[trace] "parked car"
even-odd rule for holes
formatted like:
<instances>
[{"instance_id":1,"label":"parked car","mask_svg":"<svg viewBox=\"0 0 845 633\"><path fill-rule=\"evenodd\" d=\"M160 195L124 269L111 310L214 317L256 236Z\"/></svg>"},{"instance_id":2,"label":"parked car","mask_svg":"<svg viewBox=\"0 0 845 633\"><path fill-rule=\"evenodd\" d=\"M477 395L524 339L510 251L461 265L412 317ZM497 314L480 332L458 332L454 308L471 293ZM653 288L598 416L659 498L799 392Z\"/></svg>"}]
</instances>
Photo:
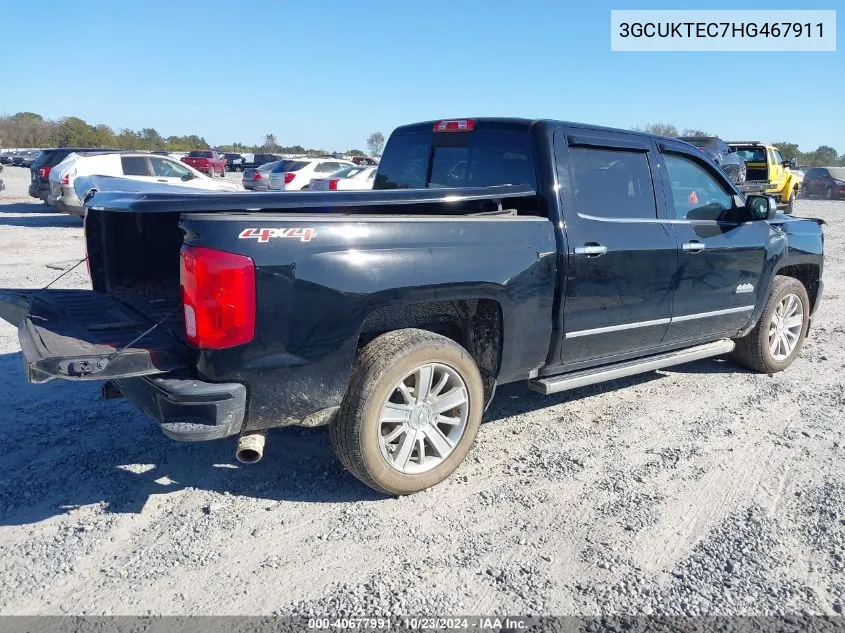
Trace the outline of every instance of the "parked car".
<instances>
[{"instance_id":1,"label":"parked car","mask_svg":"<svg viewBox=\"0 0 845 633\"><path fill-rule=\"evenodd\" d=\"M378 162L375 158L364 156L354 156L350 159L355 165L364 166L377 166Z\"/></svg>"},{"instance_id":2,"label":"parked car","mask_svg":"<svg viewBox=\"0 0 845 633\"><path fill-rule=\"evenodd\" d=\"M805 175L803 181L803 194L806 196L820 196L829 200L832 199L845 197L845 167L813 167L808 170Z\"/></svg>"},{"instance_id":3,"label":"parked car","mask_svg":"<svg viewBox=\"0 0 845 633\"><path fill-rule=\"evenodd\" d=\"M239 171L243 171L244 158L241 154L237 153L226 153L223 155L226 162L226 170L234 172Z\"/></svg>"},{"instance_id":4,"label":"parked car","mask_svg":"<svg viewBox=\"0 0 845 633\"><path fill-rule=\"evenodd\" d=\"M733 352L736 362L766 375L784 370L797 358L822 295L823 239L820 221L783 216L769 196L745 195L702 152L686 143L641 133L547 120L460 119L401 126L389 137L372 192L315 192L289 196L192 193L164 196L111 193L98 187L98 176L76 179L76 189L87 201L86 244L93 290L0 290L0 316L18 328L28 382L108 380L133 405L158 421L167 436L187 441L240 435L236 456L249 464L262 458L265 430L275 426L328 424L331 442L348 472L382 493L407 494L431 487L451 474L466 457L497 386L522 381L543 395Z\"/></svg>"},{"instance_id":5,"label":"parked car","mask_svg":"<svg viewBox=\"0 0 845 633\"><path fill-rule=\"evenodd\" d=\"M350 161L332 158L318 158L314 159L282 160L270 171L269 191L309 189L311 179L326 177L344 168L354 166Z\"/></svg>"},{"instance_id":6,"label":"parked car","mask_svg":"<svg viewBox=\"0 0 845 633\"><path fill-rule=\"evenodd\" d=\"M23 163L26 158L26 152L22 151L18 151L13 154L10 160L10 165L15 166L23 166Z\"/></svg>"},{"instance_id":7,"label":"parked car","mask_svg":"<svg viewBox=\"0 0 845 633\"><path fill-rule=\"evenodd\" d=\"M747 162L742 156L731 150L725 142L718 137L712 136L686 136L679 139L697 147L716 162L736 184L743 184L747 177Z\"/></svg>"},{"instance_id":8,"label":"parked car","mask_svg":"<svg viewBox=\"0 0 845 633\"><path fill-rule=\"evenodd\" d=\"M73 215L84 216L84 206L73 188L77 177L94 175L119 177L141 182L165 184L183 188L212 191L241 191L242 187L234 183L209 177L188 165L165 156L127 151L106 153L100 152L72 153L52 169L49 175L51 190L48 201L59 210Z\"/></svg>"},{"instance_id":9,"label":"parked car","mask_svg":"<svg viewBox=\"0 0 845 633\"><path fill-rule=\"evenodd\" d=\"M215 150L195 150L188 153L188 155L181 159L182 162L192 167L198 171L213 177L217 174L224 178L226 167L226 160Z\"/></svg>"},{"instance_id":10,"label":"parked car","mask_svg":"<svg viewBox=\"0 0 845 633\"><path fill-rule=\"evenodd\" d=\"M14 153L10 150L0 153L0 164L7 165L11 164L11 160Z\"/></svg>"},{"instance_id":11,"label":"parked car","mask_svg":"<svg viewBox=\"0 0 845 633\"><path fill-rule=\"evenodd\" d=\"M340 170L331 175L327 178L312 179L310 183L310 189L319 191L338 190L365 190L372 189L376 171L376 167L351 166Z\"/></svg>"},{"instance_id":12,"label":"parked car","mask_svg":"<svg viewBox=\"0 0 845 633\"><path fill-rule=\"evenodd\" d=\"M257 168L248 168L243 171L242 184L245 189L253 191L267 191L269 186L269 179L270 171L282 161L272 161L274 162L265 163Z\"/></svg>"},{"instance_id":13,"label":"parked car","mask_svg":"<svg viewBox=\"0 0 845 633\"><path fill-rule=\"evenodd\" d=\"M26 168L30 168L35 161L37 160L41 153L41 150L30 150L23 155L21 162L21 166Z\"/></svg>"},{"instance_id":14,"label":"parked car","mask_svg":"<svg viewBox=\"0 0 845 633\"><path fill-rule=\"evenodd\" d=\"M47 205L50 192L50 184L49 177L50 171L71 153L88 152L119 151L114 149L102 148L52 148L43 150L30 167L30 176L31 180L28 191L30 197L39 198Z\"/></svg>"},{"instance_id":15,"label":"parked car","mask_svg":"<svg viewBox=\"0 0 845 633\"><path fill-rule=\"evenodd\" d=\"M789 169L795 165L795 160L785 160L777 148L758 141L728 142L729 147L745 160L748 166L748 174L746 185L758 185L758 190L770 196L774 197L787 214L792 214L794 209L794 203L799 191L801 182Z\"/></svg>"},{"instance_id":16,"label":"parked car","mask_svg":"<svg viewBox=\"0 0 845 633\"><path fill-rule=\"evenodd\" d=\"M249 169L254 169L262 166L268 163L277 161L281 159L281 157L275 154L269 153L248 153L244 155L244 161L242 165L244 170Z\"/></svg>"},{"instance_id":17,"label":"parked car","mask_svg":"<svg viewBox=\"0 0 845 633\"><path fill-rule=\"evenodd\" d=\"M0 191L1 193L4 189L5 191L5 184L2 178L0 178Z\"/></svg>"}]
</instances>

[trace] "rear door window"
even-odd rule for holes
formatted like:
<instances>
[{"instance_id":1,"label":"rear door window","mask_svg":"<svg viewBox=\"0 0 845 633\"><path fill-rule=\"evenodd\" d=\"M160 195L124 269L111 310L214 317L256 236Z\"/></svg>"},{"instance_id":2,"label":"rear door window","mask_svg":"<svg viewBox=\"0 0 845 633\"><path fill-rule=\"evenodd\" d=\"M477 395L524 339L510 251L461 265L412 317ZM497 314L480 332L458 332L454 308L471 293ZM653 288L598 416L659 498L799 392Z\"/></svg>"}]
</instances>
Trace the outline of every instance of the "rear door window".
<instances>
[{"instance_id":1,"label":"rear door window","mask_svg":"<svg viewBox=\"0 0 845 633\"><path fill-rule=\"evenodd\" d=\"M579 214L607 218L656 219L656 205L651 172L646 152L573 147L569 150L577 206Z\"/></svg>"},{"instance_id":2,"label":"rear door window","mask_svg":"<svg viewBox=\"0 0 845 633\"><path fill-rule=\"evenodd\" d=\"M143 176L150 176L146 157L128 156L122 156L121 159L122 170L124 175Z\"/></svg>"},{"instance_id":3,"label":"rear door window","mask_svg":"<svg viewBox=\"0 0 845 633\"><path fill-rule=\"evenodd\" d=\"M474 187L482 187L504 185L523 185L536 186L536 179L531 138L526 131L488 130L454 133L411 133L394 135L389 141L375 179L374 189Z\"/></svg>"}]
</instances>

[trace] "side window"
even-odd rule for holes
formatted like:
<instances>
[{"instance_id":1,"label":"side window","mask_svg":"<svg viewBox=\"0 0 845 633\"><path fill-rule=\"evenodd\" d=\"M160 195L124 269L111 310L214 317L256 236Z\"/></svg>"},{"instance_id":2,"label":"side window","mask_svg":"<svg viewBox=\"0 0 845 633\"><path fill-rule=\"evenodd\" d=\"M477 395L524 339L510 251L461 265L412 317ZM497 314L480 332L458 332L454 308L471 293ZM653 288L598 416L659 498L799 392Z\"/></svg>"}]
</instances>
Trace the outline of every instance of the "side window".
<instances>
[{"instance_id":1,"label":"side window","mask_svg":"<svg viewBox=\"0 0 845 633\"><path fill-rule=\"evenodd\" d=\"M146 157L134 156L122 156L121 159L122 170L124 175L143 176L150 176Z\"/></svg>"},{"instance_id":2,"label":"side window","mask_svg":"<svg viewBox=\"0 0 845 633\"><path fill-rule=\"evenodd\" d=\"M781 153L777 150L773 150L774 159L776 164L782 164L783 162L783 158Z\"/></svg>"},{"instance_id":3,"label":"side window","mask_svg":"<svg viewBox=\"0 0 845 633\"><path fill-rule=\"evenodd\" d=\"M646 153L622 150L582 148L570 148L570 155L577 208L580 214L611 218L646 219L656 218L656 206L652 178Z\"/></svg>"},{"instance_id":4,"label":"side window","mask_svg":"<svg viewBox=\"0 0 845 633\"><path fill-rule=\"evenodd\" d=\"M188 169L174 161L156 157L151 157L149 158L154 175L158 177L171 177L180 178L185 175L191 173Z\"/></svg>"},{"instance_id":5,"label":"side window","mask_svg":"<svg viewBox=\"0 0 845 633\"><path fill-rule=\"evenodd\" d=\"M664 158L671 188L675 217L677 219L706 220L722 220L733 207L733 197L714 176L696 162L680 155L665 154Z\"/></svg>"}]
</instances>

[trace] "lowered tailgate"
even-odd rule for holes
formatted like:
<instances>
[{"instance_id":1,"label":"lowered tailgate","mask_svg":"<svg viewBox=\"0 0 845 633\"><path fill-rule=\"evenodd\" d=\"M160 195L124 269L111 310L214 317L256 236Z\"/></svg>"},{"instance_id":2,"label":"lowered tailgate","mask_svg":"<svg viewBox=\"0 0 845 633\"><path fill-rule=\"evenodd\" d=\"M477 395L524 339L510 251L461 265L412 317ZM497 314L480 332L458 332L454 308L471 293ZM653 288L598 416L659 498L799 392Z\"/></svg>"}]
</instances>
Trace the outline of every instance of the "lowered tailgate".
<instances>
[{"instance_id":1,"label":"lowered tailgate","mask_svg":"<svg viewBox=\"0 0 845 633\"><path fill-rule=\"evenodd\" d=\"M108 295L90 290L0 290L0 317L18 327L27 380L31 383L43 383L57 378L73 380L103 380L161 374L185 367L189 349L149 321Z\"/></svg>"}]
</instances>

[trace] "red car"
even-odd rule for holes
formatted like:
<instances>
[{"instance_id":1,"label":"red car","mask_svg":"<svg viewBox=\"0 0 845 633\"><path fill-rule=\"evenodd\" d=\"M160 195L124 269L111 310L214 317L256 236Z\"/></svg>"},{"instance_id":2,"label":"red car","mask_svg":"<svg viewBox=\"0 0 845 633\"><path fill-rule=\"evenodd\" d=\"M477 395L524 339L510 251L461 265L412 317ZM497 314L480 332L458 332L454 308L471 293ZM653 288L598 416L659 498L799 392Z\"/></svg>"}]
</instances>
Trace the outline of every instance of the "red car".
<instances>
[{"instance_id":1,"label":"red car","mask_svg":"<svg viewBox=\"0 0 845 633\"><path fill-rule=\"evenodd\" d=\"M215 150L196 150L191 152L180 160L199 171L213 177L218 173L221 177L225 177L226 159Z\"/></svg>"}]
</instances>

